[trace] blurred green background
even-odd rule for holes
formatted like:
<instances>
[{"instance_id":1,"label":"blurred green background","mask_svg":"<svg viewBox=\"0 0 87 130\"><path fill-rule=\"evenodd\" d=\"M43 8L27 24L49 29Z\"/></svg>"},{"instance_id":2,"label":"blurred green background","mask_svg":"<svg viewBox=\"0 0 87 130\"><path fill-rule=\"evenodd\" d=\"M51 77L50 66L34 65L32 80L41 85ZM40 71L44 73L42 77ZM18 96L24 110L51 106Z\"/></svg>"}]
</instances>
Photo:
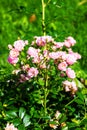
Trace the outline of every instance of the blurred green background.
<instances>
[{"instance_id":1,"label":"blurred green background","mask_svg":"<svg viewBox=\"0 0 87 130\"><path fill-rule=\"evenodd\" d=\"M25 0L27 1L21 0L0 0L0 67L3 68L8 68L9 66L8 61L7 63L8 51L8 44L13 44L14 41L18 39L19 36L21 39L25 39L29 40L30 43L33 38L33 36L38 35L36 36L42 35L42 30L41 19L42 15L41 0ZM80 68L86 70L87 66L87 0L51 0L51 1L47 7L46 10L46 17L45 24L46 22L47 35L52 35L55 39L59 41L63 41L65 38L66 37L71 35L72 36L76 39L77 43L73 49L75 50L73 51L77 51L82 55L82 59L80 61ZM49 0L45 0L46 3Z\"/></svg>"}]
</instances>

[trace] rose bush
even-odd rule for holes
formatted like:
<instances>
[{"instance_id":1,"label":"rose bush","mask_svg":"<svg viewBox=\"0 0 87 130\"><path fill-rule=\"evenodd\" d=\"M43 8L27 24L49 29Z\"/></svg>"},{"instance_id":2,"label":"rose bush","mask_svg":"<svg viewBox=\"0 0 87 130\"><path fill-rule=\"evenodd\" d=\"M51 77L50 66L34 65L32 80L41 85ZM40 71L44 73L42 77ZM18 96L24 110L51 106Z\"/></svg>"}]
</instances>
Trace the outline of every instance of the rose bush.
<instances>
[{"instance_id":1,"label":"rose bush","mask_svg":"<svg viewBox=\"0 0 87 130\"><path fill-rule=\"evenodd\" d=\"M72 52L74 51L70 48L76 44L76 42L74 38L70 36L67 38L62 42L57 42L50 36L35 36L33 42L32 40L31 45L29 45L28 41L18 40L15 42L14 42L13 46L11 45L8 46L9 50L10 50L8 58L8 62L13 65L15 69L14 69L12 73L17 76L16 82L19 84L23 84L24 82L31 83L32 83L32 87L28 88L29 89L37 89L37 93L34 100L40 107L37 111L39 112L40 116L40 118L39 115L36 116L41 119L40 120L39 125L42 124L42 129L49 128L57 129L58 128L64 128L68 129L68 126L65 121L60 121L63 117L64 114L60 114L59 110L55 110L57 111L55 115L59 114L58 117L56 115L53 119L51 116L52 116L48 108L50 107L50 99L49 97L53 90L55 86L55 90L61 94L62 91L64 91L68 93L70 97L75 97L76 93L78 90L78 86L76 83L76 76L75 72L72 68L73 65L77 63L77 60L81 58L81 55L76 52ZM33 122L29 124L29 128L33 128L34 126L35 125L31 126ZM53 83L55 84L56 82L60 82L55 85L54 84L52 88L51 86ZM17 62L14 62L15 60L16 57L18 59ZM30 111L36 107L31 107L30 110ZM39 94L39 92L41 97L36 96ZM9 57L14 60L9 60ZM32 97L32 99L35 94L33 96L31 92Z\"/></svg>"}]
</instances>

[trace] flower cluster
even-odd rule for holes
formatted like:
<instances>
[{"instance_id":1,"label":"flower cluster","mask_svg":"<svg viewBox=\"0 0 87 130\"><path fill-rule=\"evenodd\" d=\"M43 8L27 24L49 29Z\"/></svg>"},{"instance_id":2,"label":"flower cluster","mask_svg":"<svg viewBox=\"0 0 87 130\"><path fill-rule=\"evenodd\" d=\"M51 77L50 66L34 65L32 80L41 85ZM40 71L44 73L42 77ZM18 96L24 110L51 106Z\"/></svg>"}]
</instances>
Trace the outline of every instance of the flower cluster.
<instances>
[{"instance_id":1,"label":"flower cluster","mask_svg":"<svg viewBox=\"0 0 87 130\"><path fill-rule=\"evenodd\" d=\"M19 61L19 57L17 56L19 56L21 51L24 49L25 45L28 45L28 41L18 40L16 41L15 41L13 46L9 44L8 47L10 49L10 53L8 58L8 62L11 64L15 64Z\"/></svg>"},{"instance_id":2,"label":"flower cluster","mask_svg":"<svg viewBox=\"0 0 87 130\"><path fill-rule=\"evenodd\" d=\"M73 46L77 43L76 42L74 38L70 36L63 41L65 42L57 42L50 36L38 36L40 37L35 36L33 41L32 42L30 48L29 46L26 52L26 56L25 59L21 61L21 58L20 61L20 67L19 69L14 71L16 74L20 72L20 82L23 82L37 76L42 70L43 69L48 69L49 72L51 68L50 61L52 61L54 66L56 67L56 69L60 71L61 75L61 76L65 76L69 78L67 79L71 79L73 80L76 76L74 70L72 70L70 66L71 66L78 61L77 60L81 58L81 55L76 52L73 52L71 48ZM8 62L11 64L15 64L18 63L20 52L24 50L24 48L28 43L27 41L19 40L15 42L13 46L9 45L10 53L8 58ZM69 86L69 82L68 84L68 88L67 85L66 80L65 83L63 82L64 87L66 92L69 91L71 91L72 95L73 93L74 95L77 90L75 83L71 82Z\"/></svg>"},{"instance_id":3,"label":"flower cluster","mask_svg":"<svg viewBox=\"0 0 87 130\"><path fill-rule=\"evenodd\" d=\"M8 122L5 128L5 130L17 130L19 129L15 128L13 124L10 124Z\"/></svg>"}]
</instances>

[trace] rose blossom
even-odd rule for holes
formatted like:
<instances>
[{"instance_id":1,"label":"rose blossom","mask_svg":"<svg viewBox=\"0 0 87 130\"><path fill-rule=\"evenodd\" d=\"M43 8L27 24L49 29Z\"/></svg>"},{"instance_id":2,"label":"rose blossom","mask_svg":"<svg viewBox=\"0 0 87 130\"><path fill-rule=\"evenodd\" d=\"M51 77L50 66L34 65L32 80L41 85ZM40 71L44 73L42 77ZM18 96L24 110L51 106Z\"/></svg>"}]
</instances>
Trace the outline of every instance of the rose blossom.
<instances>
[{"instance_id":1,"label":"rose blossom","mask_svg":"<svg viewBox=\"0 0 87 130\"><path fill-rule=\"evenodd\" d=\"M18 40L14 42L14 48L18 50L18 51L22 51L23 50L25 45L27 42L26 43L22 40Z\"/></svg>"},{"instance_id":2,"label":"rose blossom","mask_svg":"<svg viewBox=\"0 0 87 130\"><path fill-rule=\"evenodd\" d=\"M73 70L70 68L69 67L66 71L66 75L70 78L73 79L75 78L75 74L74 70Z\"/></svg>"},{"instance_id":3,"label":"rose blossom","mask_svg":"<svg viewBox=\"0 0 87 130\"><path fill-rule=\"evenodd\" d=\"M5 130L17 130L19 129L15 128L13 124L10 124L8 122L5 128Z\"/></svg>"},{"instance_id":4,"label":"rose blossom","mask_svg":"<svg viewBox=\"0 0 87 130\"><path fill-rule=\"evenodd\" d=\"M69 54L71 54L77 59L75 60L81 59L81 55L79 53L75 52L74 53L70 47L68 50Z\"/></svg>"},{"instance_id":5,"label":"rose blossom","mask_svg":"<svg viewBox=\"0 0 87 130\"><path fill-rule=\"evenodd\" d=\"M73 80L71 83L72 88L72 92L73 94L78 90L75 82Z\"/></svg>"},{"instance_id":6,"label":"rose blossom","mask_svg":"<svg viewBox=\"0 0 87 130\"><path fill-rule=\"evenodd\" d=\"M64 40L64 45L69 48L69 47L74 46L74 45L76 42L76 41L73 37L69 36L70 37L66 38L65 42Z\"/></svg>"},{"instance_id":7,"label":"rose blossom","mask_svg":"<svg viewBox=\"0 0 87 130\"><path fill-rule=\"evenodd\" d=\"M73 52L74 57L78 60L79 59L81 59L81 55L80 54L76 52L76 53Z\"/></svg>"},{"instance_id":8,"label":"rose blossom","mask_svg":"<svg viewBox=\"0 0 87 130\"><path fill-rule=\"evenodd\" d=\"M66 93L67 92L71 91L71 94L75 94L77 90L76 83L73 81L71 82L67 80L65 81L63 81L63 85L65 89Z\"/></svg>"},{"instance_id":9,"label":"rose blossom","mask_svg":"<svg viewBox=\"0 0 87 130\"><path fill-rule=\"evenodd\" d=\"M69 48L70 46L71 48L71 44L65 40L64 43L65 46Z\"/></svg>"},{"instance_id":10,"label":"rose blossom","mask_svg":"<svg viewBox=\"0 0 87 130\"><path fill-rule=\"evenodd\" d=\"M21 83L26 81L29 80L29 76L28 78L25 74L21 74L20 77L20 81Z\"/></svg>"},{"instance_id":11,"label":"rose blossom","mask_svg":"<svg viewBox=\"0 0 87 130\"><path fill-rule=\"evenodd\" d=\"M64 87L66 92L72 91L71 90L71 81L70 83L67 79L66 81L63 81L63 85Z\"/></svg>"},{"instance_id":12,"label":"rose blossom","mask_svg":"<svg viewBox=\"0 0 87 130\"><path fill-rule=\"evenodd\" d=\"M45 46L47 44L45 43L53 42L55 40L50 36L38 36L40 37L35 36L35 38L34 36L35 40L36 41L31 43L34 45L34 43L37 42L35 43L39 46Z\"/></svg>"},{"instance_id":13,"label":"rose blossom","mask_svg":"<svg viewBox=\"0 0 87 130\"><path fill-rule=\"evenodd\" d=\"M60 58L62 54L62 52L60 51L56 51L58 52L53 52L49 53L49 57L55 60L56 59Z\"/></svg>"},{"instance_id":14,"label":"rose blossom","mask_svg":"<svg viewBox=\"0 0 87 130\"><path fill-rule=\"evenodd\" d=\"M27 50L27 54L31 56L32 57L38 57L39 51L40 53L40 49L36 49L33 47L29 47L28 52Z\"/></svg>"},{"instance_id":15,"label":"rose blossom","mask_svg":"<svg viewBox=\"0 0 87 130\"><path fill-rule=\"evenodd\" d=\"M8 58L8 62L11 64L16 64L18 62L19 58L15 57L17 58L13 58L9 56Z\"/></svg>"},{"instance_id":16,"label":"rose blossom","mask_svg":"<svg viewBox=\"0 0 87 130\"><path fill-rule=\"evenodd\" d=\"M76 61L76 57L72 54L67 54L66 58L66 62L70 65L74 64Z\"/></svg>"},{"instance_id":17,"label":"rose blossom","mask_svg":"<svg viewBox=\"0 0 87 130\"><path fill-rule=\"evenodd\" d=\"M60 64L59 62L58 69L62 71L66 71L67 63L65 62L61 62Z\"/></svg>"},{"instance_id":18,"label":"rose blossom","mask_svg":"<svg viewBox=\"0 0 87 130\"><path fill-rule=\"evenodd\" d=\"M10 57L15 58L17 58L19 55L19 51L13 48L14 49L10 50Z\"/></svg>"},{"instance_id":19,"label":"rose blossom","mask_svg":"<svg viewBox=\"0 0 87 130\"><path fill-rule=\"evenodd\" d=\"M64 44L61 42L54 42L54 46L57 48L62 48Z\"/></svg>"},{"instance_id":20,"label":"rose blossom","mask_svg":"<svg viewBox=\"0 0 87 130\"><path fill-rule=\"evenodd\" d=\"M28 76L29 78L36 77L37 76L39 72L38 72L37 68L31 67L28 71Z\"/></svg>"},{"instance_id":21,"label":"rose blossom","mask_svg":"<svg viewBox=\"0 0 87 130\"><path fill-rule=\"evenodd\" d=\"M70 37L67 37L66 41L68 41L71 45L72 47L75 43L76 45L76 41L73 37L69 36Z\"/></svg>"},{"instance_id":22,"label":"rose blossom","mask_svg":"<svg viewBox=\"0 0 87 130\"><path fill-rule=\"evenodd\" d=\"M40 46L45 46L46 42L46 40L42 37L37 37L36 42L37 45Z\"/></svg>"}]
</instances>

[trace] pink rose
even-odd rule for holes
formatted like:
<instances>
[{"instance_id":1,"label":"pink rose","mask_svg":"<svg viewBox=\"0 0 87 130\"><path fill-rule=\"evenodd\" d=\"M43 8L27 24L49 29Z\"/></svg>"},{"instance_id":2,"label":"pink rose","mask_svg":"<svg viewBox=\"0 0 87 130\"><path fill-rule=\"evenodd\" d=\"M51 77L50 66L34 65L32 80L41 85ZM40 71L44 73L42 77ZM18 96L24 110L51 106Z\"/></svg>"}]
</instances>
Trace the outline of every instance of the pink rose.
<instances>
[{"instance_id":1,"label":"pink rose","mask_svg":"<svg viewBox=\"0 0 87 130\"><path fill-rule=\"evenodd\" d=\"M37 68L31 67L28 71L28 76L29 78L36 77L37 76L39 72L38 72Z\"/></svg>"},{"instance_id":2,"label":"pink rose","mask_svg":"<svg viewBox=\"0 0 87 130\"><path fill-rule=\"evenodd\" d=\"M67 54L66 62L70 65L74 64L76 61L76 57L72 54L74 53L70 54Z\"/></svg>"},{"instance_id":3,"label":"pink rose","mask_svg":"<svg viewBox=\"0 0 87 130\"><path fill-rule=\"evenodd\" d=\"M67 48L71 47L71 44L67 41L65 39L64 44Z\"/></svg>"},{"instance_id":4,"label":"pink rose","mask_svg":"<svg viewBox=\"0 0 87 130\"><path fill-rule=\"evenodd\" d=\"M8 58L8 62L11 64L16 64L18 62L19 58L15 57L17 58L13 58L9 56Z\"/></svg>"},{"instance_id":5,"label":"pink rose","mask_svg":"<svg viewBox=\"0 0 87 130\"><path fill-rule=\"evenodd\" d=\"M28 55L33 58L33 63L39 63L40 61L40 56L39 55L40 49L36 49L33 47L29 47L28 51L27 52Z\"/></svg>"},{"instance_id":6,"label":"pink rose","mask_svg":"<svg viewBox=\"0 0 87 130\"><path fill-rule=\"evenodd\" d=\"M71 82L67 80L63 82L63 86L64 86L66 92L69 92L70 90L71 94L75 94L77 90L76 83L73 81Z\"/></svg>"},{"instance_id":7,"label":"pink rose","mask_svg":"<svg viewBox=\"0 0 87 130\"><path fill-rule=\"evenodd\" d=\"M67 79L66 81L63 81L63 85L66 86L70 86L71 85L71 81L70 83Z\"/></svg>"},{"instance_id":8,"label":"pink rose","mask_svg":"<svg viewBox=\"0 0 87 130\"><path fill-rule=\"evenodd\" d=\"M65 62L61 62L60 64L59 62L58 69L62 71L66 71L67 63Z\"/></svg>"},{"instance_id":9,"label":"pink rose","mask_svg":"<svg viewBox=\"0 0 87 130\"><path fill-rule=\"evenodd\" d=\"M21 83L26 81L29 80L29 77L25 76L27 75L21 74L20 77L20 81Z\"/></svg>"},{"instance_id":10,"label":"pink rose","mask_svg":"<svg viewBox=\"0 0 87 130\"><path fill-rule=\"evenodd\" d=\"M66 71L66 75L70 78L73 79L75 78L75 74L74 70L73 70L70 68L69 67Z\"/></svg>"},{"instance_id":11,"label":"pink rose","mask_svg":"<svg viewBox=\"0 0 87 130\"><path fill-rule=\"evenodd\" d=\"M55 60L56 59L60 58L61 55L60 52L51 52L50 54L49 52L49 57Z\"/></svg>"},{"instance_id":12,"label":"pink rose","mask_svg":"<svg viewBox=\"0 0 87 130\"><path fill-rule=\"evenodd\" d=\"M76 44L76 40L72 37L70 36L65 40L71 44L71 46L75 46L73 45Z\"/></svg>"},{"instance_id":13,"label":"pink rose","mask_svg":"<svg viewBox=\"0 0 87 130\"><path fill-rule=\"evenodd\" d=\"M55 47L58 48L62 48L64 44L61 42L54 42Z\"/></svg>"},{"instance_id":14,"label":"pink rose","mask_svg":"<svg viewBox=\"0 0 87 130\"><path fill-rule=\"evenodd\" d=\"M74 46L74 45L76 42L76 41L73 37L69 36L70 37L66 38L65 42L64 40L64 45L69 48L69 47Z\"/></svg>"},{"instance_id":15,"label":"pink rose","mask_svg":"<svg viewBox=\"0 0 87 130\"><path fill-rule=\"evenodd\" d=\"M32 57L38 57L38 55L40 51L39 49L35 49L34 47L29 47L28 52L27 50L27 54L31 56Z\"/></svg>"},{"instance_id":16,"label":"pink rose","mask_svg":"<svg viewBox=\"0 0 87 130\"><path fill-rule=\"evenodd\" d=\"M13 48L14 49L10 50L10 57L15 58L17 58L19 55L19 51Z\"/></svg>"},{"instance_id":17,"label":"pink rose","mask_svg":"<svg viewBox=\"0 0 87 130\"><path fill-rule=\"evenodd\" d=\"M22 51L24 48L25 44L27 44L27 41L26 43L22 40L18 40L14 42L14 48L18 50L18 51Z\"/></svg>"},{"instance_id":18,"label":"pink rose","mask_svg":"<svg viewBox=\"0 0 87 130\"><path fill-rule=\"evenodd\" d=\"M75 56L77 60L80 59L81 59L81 55L80 54L76 52L75 54L73 51L74 58Z\"/></svg>"},{"instance_id":19,"label":"pink rose","mask_svg":"<svg viewBox=\"0 0 87 130\"><path fill-rule=\"evenodd\" d=\"M46 40L42 37L37 37L36 42L37 45L40 46L45 46L46 42Z\"/></svg>"}]
</instances>

